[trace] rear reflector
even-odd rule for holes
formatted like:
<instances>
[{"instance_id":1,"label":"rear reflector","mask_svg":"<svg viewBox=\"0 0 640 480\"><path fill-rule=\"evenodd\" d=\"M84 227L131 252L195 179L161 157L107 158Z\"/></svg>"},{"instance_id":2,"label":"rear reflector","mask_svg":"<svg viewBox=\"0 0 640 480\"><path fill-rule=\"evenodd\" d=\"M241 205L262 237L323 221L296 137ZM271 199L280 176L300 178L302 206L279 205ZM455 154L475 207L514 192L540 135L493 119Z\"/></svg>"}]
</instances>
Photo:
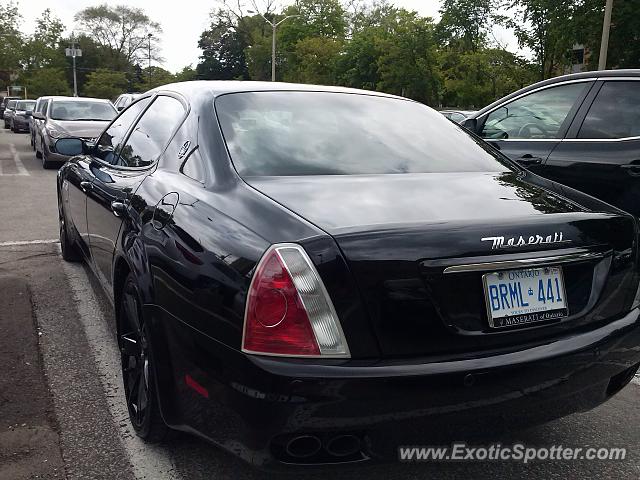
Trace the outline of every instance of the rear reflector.
<instances>
[{"instance_id":1,"label":"rear reflector","mask_svg":"<svg viewBox=\"0 0 640 480\"><path fill-rule=\"evenodd\" d=\"M295 244L279 244L270 247L259 262L250 286L246 306L242 348L243 352L269 355L325 357L349 357L349 351L336 313L326 290L314 266L302 247Z\"/></svg>"},{"instance_id":2,"label":"rear reflector","mask_svg":"<svg viewBox=\"0 0 640 480\"><path fill-rule=\"evenodd\" d=\"M185 384L190 388L202 396L208 399L209 395L208 390L199 383L188 374L185 374Z\"/></svg>"}]
</instances>

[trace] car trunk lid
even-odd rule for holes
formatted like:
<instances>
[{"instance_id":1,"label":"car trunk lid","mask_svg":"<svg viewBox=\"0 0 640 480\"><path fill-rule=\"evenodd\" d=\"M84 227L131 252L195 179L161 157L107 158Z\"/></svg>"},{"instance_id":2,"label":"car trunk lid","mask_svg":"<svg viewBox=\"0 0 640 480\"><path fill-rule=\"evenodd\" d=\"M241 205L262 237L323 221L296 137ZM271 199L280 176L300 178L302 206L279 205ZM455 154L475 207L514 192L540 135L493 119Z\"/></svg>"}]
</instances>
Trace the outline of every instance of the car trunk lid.
<instances>
[{"instance_id":1,"label":"car trunk lid","mask_svg":"<svg viewBox=\"0 0 640 480\"><path fill-rule=\"evenodd\" d=\"M341 250L358 285L383 356L456 356L544 341L585 325L618 315L628 305L637 281L635 270L634 222L630 217L610 211L591 211L556 193L527 180L528 174L512 172L398 175L249 178L248 183L332 235ZM562 269L570 316L558 321L537 323L497 331L489 326L482 275L503 269L497 262L506 262L512 268L558 266Z\"/></svg>"}]
</instances>

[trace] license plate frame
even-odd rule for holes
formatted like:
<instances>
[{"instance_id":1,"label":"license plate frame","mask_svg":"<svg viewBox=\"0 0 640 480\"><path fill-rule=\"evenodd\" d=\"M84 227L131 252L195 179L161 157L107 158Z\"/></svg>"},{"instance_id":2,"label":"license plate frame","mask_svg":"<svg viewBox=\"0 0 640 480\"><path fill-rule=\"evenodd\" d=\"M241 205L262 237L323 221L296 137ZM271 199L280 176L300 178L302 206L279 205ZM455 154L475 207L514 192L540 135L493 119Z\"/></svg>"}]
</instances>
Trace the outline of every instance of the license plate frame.
<instances>
[{"instance_id":1,"label":"license plate frame","mask_svg":"<svg viewBox=\"0 0 640 480\"><path fill-rule=\"evenodd\" d=\"M524 327L534 325L545 322L560 320L569 316L569 312L563 268L559 266L545 266L543 267L535 267L516 269L507 269L498 271L488 272L482 275L483 291L483 295L489 327L492 329L501 329L513 327ZM554 278L560 279L556 289L562 294L563 306L559 308L555 308L527 312L516 315L512 315L494 316L491 307L491 297L489 291L489 279L495 276L503 275L515 272L536 272L541 271L548 275L551 273L558 275Z\"/></svg>"}]
</instances>

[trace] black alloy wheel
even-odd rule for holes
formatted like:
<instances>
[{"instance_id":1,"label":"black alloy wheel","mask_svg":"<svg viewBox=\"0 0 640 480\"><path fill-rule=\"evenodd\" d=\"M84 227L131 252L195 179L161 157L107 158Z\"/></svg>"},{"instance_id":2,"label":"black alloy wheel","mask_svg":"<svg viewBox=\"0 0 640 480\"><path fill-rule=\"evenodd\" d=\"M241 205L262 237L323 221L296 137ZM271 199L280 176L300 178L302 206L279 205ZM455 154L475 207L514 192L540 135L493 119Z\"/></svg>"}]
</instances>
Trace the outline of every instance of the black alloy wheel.
<instances>
[{"instance_id":1,"label":"black alloy wheel","mask_svg":"<svg viewBox=\"0 0 640 480\"><path fill-rule=\"evenodd\" d=\"M130 273L126 280L120 302L120 315L119 344L121 355L122 372L126 399L130 420L137 435L148 442L158 442L165 438L168 428L162 419L157 403L151 347L148 334L149 330L143 319L141 310L138 289L133 276Z\"/></svg>"}]
</instances>

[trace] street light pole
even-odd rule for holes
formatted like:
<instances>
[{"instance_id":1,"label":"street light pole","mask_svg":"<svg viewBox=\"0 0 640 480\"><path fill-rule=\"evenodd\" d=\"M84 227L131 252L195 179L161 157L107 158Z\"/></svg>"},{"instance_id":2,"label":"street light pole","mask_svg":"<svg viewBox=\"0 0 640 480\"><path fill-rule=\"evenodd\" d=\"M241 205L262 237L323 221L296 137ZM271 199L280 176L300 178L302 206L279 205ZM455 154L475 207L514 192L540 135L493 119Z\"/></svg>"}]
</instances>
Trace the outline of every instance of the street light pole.
<instances>
[{"instance_id":1,"label":"street light pole","mask_svg":"<svg viewBox=\"0 0 640 480\"><path fill-rule=\"evenodd\" d=\"M612 12L613 0L607 0L605 9L603 25L601 44L599 60L599 70L605 70L607 62L608 47Z\"/></svg>"},{"instance_id":2,"label":"street light pole","mask_svg":"<svg viewBox=\"0 0 640 480\"><path fill-rule=\"evenodd\" d=\"M276 81L276 39L277 27L287 20L291 18L299 17L302 15L286 15L283 19L276 23L275 23L267 18L262 13L253 11L254 10L248 10L247 13L253 14L258 13L266 22L272 26L272 49L271 72L271 81L274 82Z\"/></svg>"},{"instance_id":3,"label":"street light pole","mask_svg":"<svg viewBox=\"0 0 640 480\"><path fill-rule=\"evenodd\" d=\"M274 82L276 81L276 32L277 28L276 24L272 24L272 46L271 77L271 81Z\"/></svg>"},{"instance_id":4,"label":"street light pole","mask_svg":"<svg viewBox=\"0 0 640 480\"><path fill-rule=\"evenodd\" d=\"M148 39L148 75L149 85L151 82L151 42L152 34L150 33L147 35Z\"/></svg>"},{"instance_id":5,"label":"street light pole","mask_svg":"<svg viewBox=\"0 0 640 480\"><path fill-rule=\"evenodd\" d=\"M74 97L78 97L77 86L76 63L76 57L83 55L81 49L76 48L76 44L75 35L72 34L71 39L71 47L66 49L66 56L72 57L73 73L73 85Z\"/></svg>"}]
</instances>

